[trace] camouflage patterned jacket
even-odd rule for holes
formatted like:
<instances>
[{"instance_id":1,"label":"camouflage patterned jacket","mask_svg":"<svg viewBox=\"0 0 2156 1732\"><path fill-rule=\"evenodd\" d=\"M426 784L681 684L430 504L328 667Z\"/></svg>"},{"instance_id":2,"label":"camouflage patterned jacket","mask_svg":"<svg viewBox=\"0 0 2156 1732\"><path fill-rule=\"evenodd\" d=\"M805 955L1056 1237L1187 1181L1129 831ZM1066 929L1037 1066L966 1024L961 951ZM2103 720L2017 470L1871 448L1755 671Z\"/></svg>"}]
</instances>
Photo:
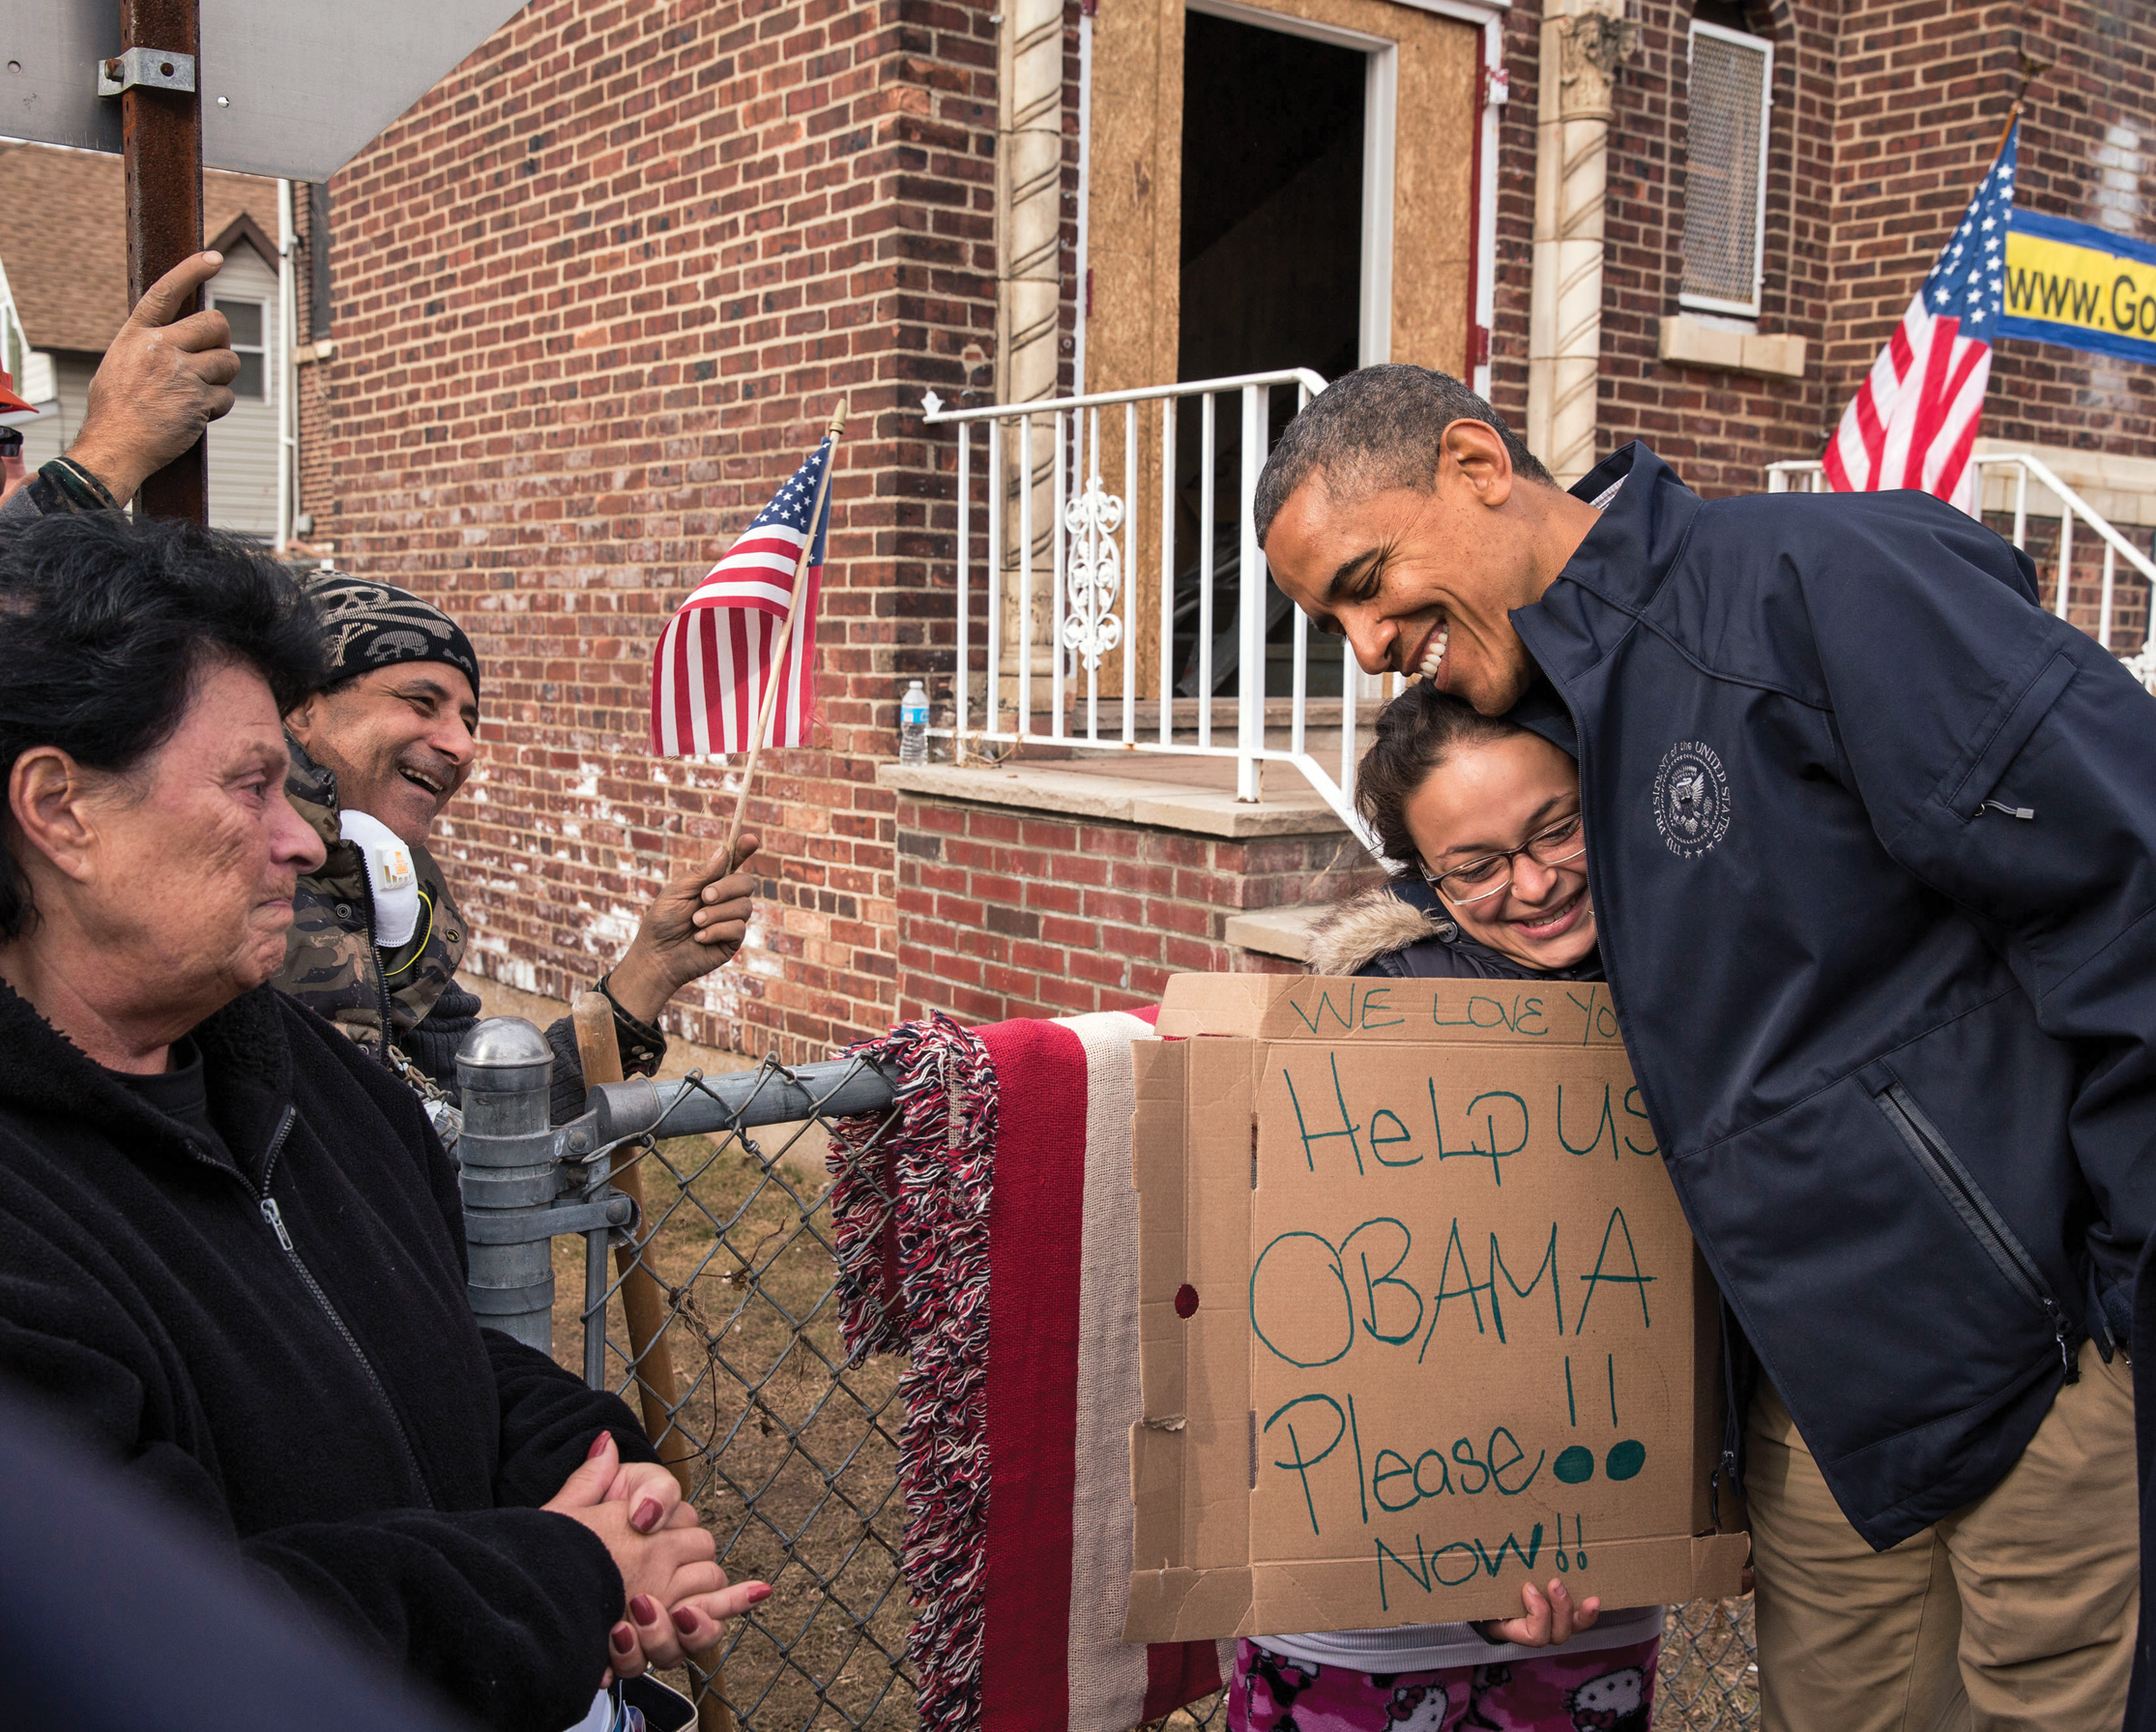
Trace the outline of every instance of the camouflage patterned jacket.
<instances>
[{"instance_id":1,"label":"camouflage patterned jacket","mask_svg":"<svg viewBox=\"0 0 2156 1732\"><path fill-rule=\"evenodd\" d=\"M481 1002L454 980L469 933L438 865L423 846L410 846L423 899L422 925L406 948L384 958L374 946L371 888L358 848L341 837L335 775L312 760L297 740L286 734L291 765L286 794L326 844L326 864L299 882L284 965L274 983L377 1056L416 1090L447 1144L452 1146L458 1127L455 1052L477 1020ZM554 1055L550 1115L557 1124L583 1111L584 1085L572 1020L565 1016L545 1031ZM616 1010L616 1034L626 1074L655 1071L667 1046L663 1033Z\"/></svg>"},{"instance_id":2,"label":"camouflage patterned jacket","mask_svg":"<svg viewBox=\"0 0 2156 1732\"><path fill-rule=\"evenodd\" d=\"M476 1014L479 1001L455 988L454 974L465 948L465 926L437 864L422 845L410 848L423 899L423 925L404 950L384 958L373 946L373 895L359 848L341 837L335 777L288 734L287 797L322 839L328 855L322 867L299 880L284 965L274 983L381 1059L416 1089L448 1143L453 1125L440 1107L454 1101L453 1043L447 1064L434 1049L445 1042L419 1037L420 1027L442 1013L462 1025L453 1032L459 1039Z\"/></svg>"}]
</instances>

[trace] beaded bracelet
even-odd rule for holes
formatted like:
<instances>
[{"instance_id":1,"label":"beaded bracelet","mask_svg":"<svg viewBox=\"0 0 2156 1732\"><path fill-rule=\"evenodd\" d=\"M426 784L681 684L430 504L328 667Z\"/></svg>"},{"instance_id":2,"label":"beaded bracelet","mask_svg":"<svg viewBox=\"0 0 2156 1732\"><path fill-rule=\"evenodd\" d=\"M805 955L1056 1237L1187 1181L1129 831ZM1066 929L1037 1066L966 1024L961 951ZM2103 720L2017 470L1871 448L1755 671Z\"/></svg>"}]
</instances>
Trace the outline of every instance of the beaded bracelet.
<instances>
[{"instance_id":1,"label":"beaded bracelet","mask_svg":"<svg viewBox=\"0 0 2156 1732\"><path fill-rule=\"evenodd\" d=\"M622 1006L611 991L610 973L597 981L596 987L607 1000L613 1012L625 1074L649 1074L656 1071L666 1050L667 1039L662 1031L636 1018Z\"/></svg>"},{"instance_id":2,"label":"beaded bracelet","mask_svg":"<svg viewBox=\"0 0 2156 1732\"><path fill-rule=\"evenodd\" d=\"M90 471L66 456L51 459L41 467L40 475L50 481L66 500L78 511L117 510L120 505L105 485Z\"/></svg>"}]
</instances>

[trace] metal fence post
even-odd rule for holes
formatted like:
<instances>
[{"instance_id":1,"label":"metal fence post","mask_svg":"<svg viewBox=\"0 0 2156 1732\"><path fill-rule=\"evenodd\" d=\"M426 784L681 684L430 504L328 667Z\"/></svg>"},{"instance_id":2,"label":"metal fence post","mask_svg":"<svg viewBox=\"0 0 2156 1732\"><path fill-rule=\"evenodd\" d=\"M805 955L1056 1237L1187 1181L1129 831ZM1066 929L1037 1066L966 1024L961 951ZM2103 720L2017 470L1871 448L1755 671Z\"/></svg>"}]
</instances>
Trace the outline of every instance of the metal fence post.
<instances>
[{"instance_id":1,"label":"metal fence post","mask_svg":"<svg viewBox=\"0 0 2156 1732\"><path fill-rule=\"evenodd\" d=\"M456 1058L465 1125L456 1150L469 1252L468 1297L479 1321L542 1352L551 1353L554 1288L550 1238L559 1229L550 1208L560 1184L549 1114L552 1052L542 1033L523 1018L503 1017L484 1020L467 1038Z\"/></svg>"}]
</instances>

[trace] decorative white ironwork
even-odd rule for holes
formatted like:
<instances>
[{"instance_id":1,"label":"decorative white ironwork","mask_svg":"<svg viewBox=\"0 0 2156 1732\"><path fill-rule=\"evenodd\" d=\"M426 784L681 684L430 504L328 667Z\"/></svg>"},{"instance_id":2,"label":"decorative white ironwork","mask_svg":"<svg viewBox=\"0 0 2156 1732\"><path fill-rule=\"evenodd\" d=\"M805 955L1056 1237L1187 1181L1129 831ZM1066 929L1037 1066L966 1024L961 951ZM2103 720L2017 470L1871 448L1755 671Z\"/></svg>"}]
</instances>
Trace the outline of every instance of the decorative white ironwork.
<instances>
[{"instance_id":1,"label":"decorative white ironwork","mask_svg":"<svg viewBox=\"0 0 2156 1732\"><path fill-rule=\"evenodd\" d=\"M1238 801L1258 802L1264 764L1292 766L1376 855L1381 847L1349 795L1362 743L1356 705L1380 697L1345 641L1339 646L1340 697L1311 701L1309 620L1297 610L1275 622L1252 511L1278 392L1298 409L1326 387L1322 375L1297 368L956 409L930 393L922 402L924 424L948 429L956 449L949 726L929 728L930 738L950 740L954 762L1007 747L1121 748L1129 752L1234 761ZM1287 693L1267 692L1268 631L1287 626ZM1314 753L1313 712L1339 753L1323 764ZM1106 488L1121 445L1120 489ZM1233 703L1233 744L1222 725ZM1194 539L1178 525L1195 516Z\"/></svg>"},{"instance_id":2,"label":"decorative white ironwork","mask_svg":"<svg viewBox=\"0 0 2156 1732\"><path fill-rule=\"evenodd\" d=\"M1064 527L1070 541L1066 569L1068 613L1063 622L1063 645L1077 653L1089 673L1098 669L1102 657L1115 651L1122 640L1123 623L1115 611L1122 589L1122 549L1115 538L1124 519L1124 503L1120 496L1106 492L1096 472L1065 507Z\"/></svg>"}]
</instances>

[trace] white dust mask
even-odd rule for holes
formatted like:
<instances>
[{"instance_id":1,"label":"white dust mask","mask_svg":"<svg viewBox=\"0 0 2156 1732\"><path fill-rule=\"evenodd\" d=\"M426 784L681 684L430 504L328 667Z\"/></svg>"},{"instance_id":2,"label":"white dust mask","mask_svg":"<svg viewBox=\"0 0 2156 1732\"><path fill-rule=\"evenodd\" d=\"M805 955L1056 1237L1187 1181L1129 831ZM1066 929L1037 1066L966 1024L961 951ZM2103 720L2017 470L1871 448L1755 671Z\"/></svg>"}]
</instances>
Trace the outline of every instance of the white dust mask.
<instances>
[{"instance_id":1,"label":"white dust mask","mask_svg":"<svg viewBox=\"0 0 2156 1732\"><path fill-rule=\"evenodd\" d=\"M363 859L372 892L374 915L374 944L385 952L396 952L409 942L419 923L422 901L410 847L384 824L367 813L347 809L340 811L340 836L357 847Z\"/></svg>"}]
</instances>

